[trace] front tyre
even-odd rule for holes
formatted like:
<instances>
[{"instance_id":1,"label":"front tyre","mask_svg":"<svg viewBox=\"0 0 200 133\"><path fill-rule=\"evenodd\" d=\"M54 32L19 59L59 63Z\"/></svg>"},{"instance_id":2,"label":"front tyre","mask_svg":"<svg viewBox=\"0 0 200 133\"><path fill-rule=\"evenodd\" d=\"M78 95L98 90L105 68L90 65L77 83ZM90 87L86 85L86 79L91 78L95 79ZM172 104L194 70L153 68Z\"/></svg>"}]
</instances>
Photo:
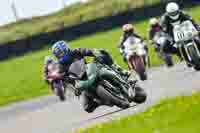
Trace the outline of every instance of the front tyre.
<instances>
[{"instance_id":1,"label":"front tyre","mask_svg":"<svg viewBox=\"0 0 200 133\"><path fill-rule=\"evenodd\" d=\"M196 71L200 71L200 65L198 66L194 66L194 68Z\"/></svg>"},{"instance_id":2,"label":"front tyre","mask_svg":"<svg viewBox=\"0 0 200 133\"><path fill-rule=\"evenodd\" d=\"M97 94L100 98L101 99L105 101L107 101L112 104L115 105L120 108L124 109L129 108L130 105L127 99L125 99L117 98L119 97L113 94L115 93L111 93L102 86L100 84L97 88L96 92Z\"/></svg>"},{"instance_id":3,"label":"front tyre","mask_svg":"<svg viewBox=\"0 0 200 133\"><path fill-rule=\"evenodd\" d=\"M135 89L135 97L133 99L134 102L140 104L145 102L147 97L147 95L144 90L140 87L136 86Z\"/></svg>"},{"instance_id":4,"label":"front tyre","mask_svg":"<svg viewBox=\"0 0 200 133\"><path fill-rule=\"evenodd\" d=\"M194 65L194 69L198 71L200 71L200 57L199 57L197 52L194 46L191 46L187 48L191 58Z\"/></svg>"},{"instance_id":5,"label":"front tyre","mask_svg":"<svg viewBox=\"0 0 200 133\"><path fill-rule=\"evenodd\" d=\"M61 88L59 89L57 89L57 96L59 97L60 101L65 101L66 99L64 92Z\"/></svg>"}]
</instances>

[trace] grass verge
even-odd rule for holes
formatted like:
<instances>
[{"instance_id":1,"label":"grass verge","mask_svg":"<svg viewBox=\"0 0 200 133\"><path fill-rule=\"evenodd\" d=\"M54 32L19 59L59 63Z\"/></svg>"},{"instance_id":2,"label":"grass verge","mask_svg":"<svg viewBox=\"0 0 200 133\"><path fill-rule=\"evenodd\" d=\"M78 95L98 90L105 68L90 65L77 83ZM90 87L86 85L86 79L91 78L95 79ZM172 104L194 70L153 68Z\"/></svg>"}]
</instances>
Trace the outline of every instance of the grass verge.
<instances>
[{"instance_id":1,"label":"grass verge","mask_svg":"<svg viewBox=\"0 0 200 133\"><path fill-rule=\"evenodd\" d=\"M194 133L199 133L200 129L199 125L200 117L198 117L200 114L200 94L199 92L190 96L185 96L177 97L175 98L162 101L161 103L152 107L143 113L138 113L138 114L126 117L119 120L115 120L108 123L106 123L100 124L90 128L84 130L79 129L77 133L131 133L135 132L142 133L189 133L187 132Z\"/></svg>"}]
</instances>

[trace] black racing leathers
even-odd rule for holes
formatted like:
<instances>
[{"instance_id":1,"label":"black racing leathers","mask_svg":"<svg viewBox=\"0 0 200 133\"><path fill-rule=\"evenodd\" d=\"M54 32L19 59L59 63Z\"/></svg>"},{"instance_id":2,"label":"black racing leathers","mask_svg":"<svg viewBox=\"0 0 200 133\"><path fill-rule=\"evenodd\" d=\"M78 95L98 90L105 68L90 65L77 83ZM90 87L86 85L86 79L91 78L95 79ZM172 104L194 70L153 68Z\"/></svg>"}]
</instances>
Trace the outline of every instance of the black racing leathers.
<instances>
[{"instance_id":1,"label":"black racing leathers","mask_svg":"<svg viewBox=\"0 0 200 133\"><path fill-rule=\"evenodd\" d=\"M164 45L163 50L165 52L170 53L177 54L180 58L181 59L180 55L179 50L178 50L174 47L173 46L174 42L173 29L175 25L180 24L185 21L190 20L193 24L197 30L200 30L199 26L195 22L190 16L186 14L182 11L180 11L179 17L175 20L170 18L166 12L161 18L161 22L160 23L162 31L167 34L172 38L172 42L168 42L168 43Z\"/></svg>"},{"instance_id":2,"label":"black racing leathers","mask_svg":"<svg viewBox=\"0 0 200 133\"><path fill-rule=\"evenodd\" d=\"M199 24L196 24L194 20L188 15L181 11L180 10L180 14L178 18L179 19L174 20L169 17L167 13L164 14L161 18L161 22L160 22L162 30L166 33L169 34L173 39L173 27L178 24L180 24L185 21L188 20L190 20L198 31L200 29L198 25Z\"/></svg>"}]
</instances>

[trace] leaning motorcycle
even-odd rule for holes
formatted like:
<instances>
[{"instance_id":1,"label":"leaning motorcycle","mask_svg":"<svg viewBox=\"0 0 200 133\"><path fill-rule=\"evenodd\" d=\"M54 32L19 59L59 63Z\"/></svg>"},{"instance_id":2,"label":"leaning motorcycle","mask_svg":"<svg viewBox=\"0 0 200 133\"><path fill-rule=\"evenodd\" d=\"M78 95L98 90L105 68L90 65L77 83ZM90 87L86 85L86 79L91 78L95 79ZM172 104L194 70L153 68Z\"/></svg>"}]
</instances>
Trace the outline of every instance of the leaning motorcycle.
<instances>
[{"instance_id":1,"label":"leaning motorcycle","mask_svg":"<svg viewBox=\"0 0 200 133\"><path fill-rule=\"evenodd\" d=\"M181 23L182 24L175 25L173 31L174 37L175 43L176 41L176 46L179 50L181 54L181 55L186 62L192 66L193 66L194 69L199 71L200 69L200 53L199 48L200 42L199 33L192 23L192 22L188 20Z\"/></svg>"},{"instance_id":2,"label":"leaning motorcycle","mask_svg":"<svg viewBox=\"0 0 200 133\"><path fill-rule=\"evenodd\" d=\"M141 40L141 39L133 37L129 37L124 43L125 49L126 58L128 61L129 69L135 70L136 72L139 76L141 80L146 80L147 78L146 66L147 58L147 53L145 49L145 46L144 41Z\"/></svg>"},{"instance_id":3,"label":"leaning motorcycle","mask_svg":"<svg viewBox=\"0 0 200 133\"><path fill-rule=\"evenodd\" d=\"M165 42L169 40L169 36L168 38L164 33L160 31L161 32L157 32L153 39L153 41L155 44L155 50L160 58L164 61L167 67L172 67L173 65L172 55L168 53L163 52L162 49L165 43Z\"/></svg>"},{"instance_id":4,"label":"leaning motorcycle","mask_svg":"<svg viewBox=\"0 0 200 133\"><path fill-rule=\"evenodd\" d=\"M65 101L66 97L65 96L65 89L63 77L59 72L59 70L58 65L54 64L50 65L52 66L49 66L50 73L49 75L49 79L48 79L51 83L54 94L56 94L59 98L61 101Z\"/></svg>"},{"instance_id":5,"label":"leaning motorcycle","mask_svg":"<svg viewBox=\"0 0 200 133\"><path fill-rule=\"evenodd\" d=\"M83 90L92 94L91 100L92 99L98 103L101 103L101 105L114 106L114 105L120 108L125 109L129 107L131 102L139 103L143 103L146 99L146 94L143 89L136 84L136 82L137 81L128 83L122 79L121 79L119 75L114 72L111 68L106 65L105 65L98 63L98 60L95 60L91 63L86 64L84 60L78 60L71 65L68 71L69 75L68 74L68 78L75 80L76 83L80 81L81 80L85 80L88 78L87 75L87 70L92 64L93 70L97 72L97 76L95 81L91 87L87 90ZM119 85L114 84L112 80L108 80L108 79L99 75L98 72L101 68L111 69L109 70L116 74L116 79L120 79L118 83L123 85L123 89L118 86Z\"/></svg>"}]
</instances>

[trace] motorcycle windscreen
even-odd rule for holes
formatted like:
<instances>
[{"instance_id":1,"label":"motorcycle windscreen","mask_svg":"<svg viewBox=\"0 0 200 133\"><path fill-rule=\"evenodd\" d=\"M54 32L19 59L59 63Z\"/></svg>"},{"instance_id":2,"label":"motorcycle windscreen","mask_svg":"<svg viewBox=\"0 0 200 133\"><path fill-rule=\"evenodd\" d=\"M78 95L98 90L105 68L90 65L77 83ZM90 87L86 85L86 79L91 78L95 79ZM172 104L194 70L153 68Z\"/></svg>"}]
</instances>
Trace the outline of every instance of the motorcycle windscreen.
<instances>
[{"instance_id":1,"label":"motorcycle windscreen","mask_svg":"<svg viewBox=\"0 0 200 133\"><path fill-rule=\"evenodd\" d=\"M187 20L188 21L185 21L178 25L178 24L174 26L173 32L174 36L174 40L177 42L182 41L186 41L192 38L196 35L198 35L198 32L194 26L191 21Z\"/></svg>"},{"instance_id":2,"label":"motorcycle windscreen","mask_svg":"<svg viewBox=\"0 0 200 133\"><path fill-rule=\"evenodd\" d=\"M71 64L68 70L68 73L73 75L74 76L75 76L80 79L82 78L86 71L86 67L84 59L80 59L82 60L78 60Z\"/></svg>"}]
</instances>

